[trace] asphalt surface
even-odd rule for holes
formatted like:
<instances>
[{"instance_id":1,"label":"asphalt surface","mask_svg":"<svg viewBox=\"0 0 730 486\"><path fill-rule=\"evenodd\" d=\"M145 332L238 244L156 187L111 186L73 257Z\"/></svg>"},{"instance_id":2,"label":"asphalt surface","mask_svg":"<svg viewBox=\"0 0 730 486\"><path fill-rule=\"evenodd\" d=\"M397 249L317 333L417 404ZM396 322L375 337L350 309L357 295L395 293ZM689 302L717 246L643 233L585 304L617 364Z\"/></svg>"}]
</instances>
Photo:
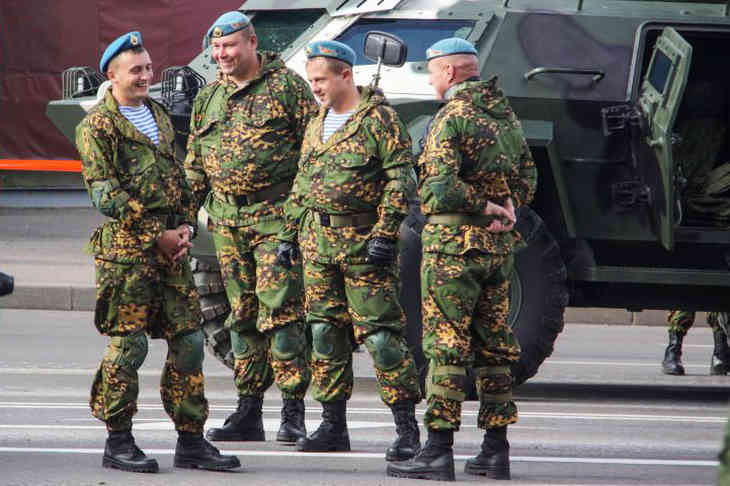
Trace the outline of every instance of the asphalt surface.
<instances>
[{"instance_id":1,"label":"asphalt surface","mask_svg":"<svg viewBox=\"0 0 730 486\"><path fill-rule=\"evenodd\" d=\"M160 404L157 387L166 344L152 340L148 357L141 370L140 411L135 420L135 434L141 447L160 461L161 471L159 475L136 475L100 468L105 431L103 425L88 414L88 389L107 340L94 332L91 313L0 309L0 485L57 485L216 484L222 480L260 484L416 484L412 481L386 478L383 452L395 436L389 410L379 401L373 379L374 373L367 353L355 353L356 390L348 406L348 421L353 449L351 453L305 455L273 441L278 426L280 399L275 387L267 392L263 414L268 442L219 444L224 451L240 456L243 470L227 474L173 469L174 431ZM706 377L710 337L709 329L694 329L687 337L685 363L691 375L683 377L664 377L659 370L664 338L661 328L569 324L557 344L556 350L533 379L515 391L521 420L510 428L513 484L676 484L697 485L714 484L716 460L727 415L729 377ZM220 425L236 404L229 370L209 356L205 359L206 393L212 407L208 427ZM465 402L462 429L456 436L457 482L482 481L463 472L464 460L477 452L482 433L476 428L477 402ZM307 398L307 426L311 432L319 423L320 406ZM424 405L418 405L418 419L421 424ZM643 382L624 377L646 375ZM572 380L559 380L564 373Z\"/></svg>"}]
</instances>

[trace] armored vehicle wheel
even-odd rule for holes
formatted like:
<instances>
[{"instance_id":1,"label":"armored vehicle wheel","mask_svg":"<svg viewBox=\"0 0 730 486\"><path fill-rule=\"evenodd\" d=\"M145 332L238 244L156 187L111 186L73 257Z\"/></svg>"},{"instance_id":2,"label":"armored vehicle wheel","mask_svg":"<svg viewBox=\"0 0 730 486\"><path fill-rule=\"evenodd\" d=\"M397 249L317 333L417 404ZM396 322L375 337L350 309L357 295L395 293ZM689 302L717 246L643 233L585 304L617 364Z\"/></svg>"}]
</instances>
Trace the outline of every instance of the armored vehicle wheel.
<instances>
[{"instance_id":1,"label":"armored vehicle wheel","mask_svg":"<svg viewBox=\"0 0 730 486\"><path fill-rule=\"evenodd\" d=\"M569 298L569 294L566 283L567 273L557 242L547 229L539 215L527 206L520 209L516 227L527 245L517 252L515 260L515 270L512 275L510 293L510 309L508 320L521 346L522 352L520 361L512 366L512 373L516 384L520 384L536 374L541 363L552 354L554 342L564 326L563 314Z\"/></svg>"},{"instance_id":2,"label":"armored vehicle wheel","mask_svg":"<svg viewBox=\"0 0 730 486\"><path fill-rule=\"evenodd\" d=\"M200 302L203 318L203 332L206 338L206 345L208 349L217 359L233 370L234 363L229 334L224 327L224 322L230 311L229 303L223 285L218 265L211 265L193 257L192 264L195 284L200 296Z\"/></svg>"}]
</instances>

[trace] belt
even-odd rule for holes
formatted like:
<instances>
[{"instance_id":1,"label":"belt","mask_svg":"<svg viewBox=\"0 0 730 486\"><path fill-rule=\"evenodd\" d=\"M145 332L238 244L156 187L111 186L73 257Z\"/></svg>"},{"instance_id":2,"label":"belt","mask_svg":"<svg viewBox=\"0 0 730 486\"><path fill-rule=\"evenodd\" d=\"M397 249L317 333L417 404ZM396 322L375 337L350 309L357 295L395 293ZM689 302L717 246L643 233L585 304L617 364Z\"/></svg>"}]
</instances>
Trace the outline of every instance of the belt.
<instances>
[{"instance_id":1,"label":"belt","mask_svg":"<svg viewBox=\"0 0 730 486\"><path fill-rule=\"evenodd\" d=\"M487 226L497 219L497 217L492 215L474 215L459 213L441 213L427 216L426 221L427 224L458 225Z\"/></svg>"},{"instance_id":2,"label":"belt","mask_svg":"<svg viewBox=\"0 0 730 486\"><path fill-rule=\"evenodd\" d=\"M327 227L338 228L352 226L359 226L374 225L378 220L377 212L359 213L344 215L331 215L326 213L322 213L314 210L313 213L321 225Z\"/></svg>"},{"instance_id":3,"label":"belt","mask_svg":"<svg viewBox=\"0 0 730 486\"><path fill-rule=\"evenodd\" d=\"M214 196L218 199L231 205L242 206L251 205L259 202L266 201L273 202L277 200L282 196L287 195L291 188L292 181L286 181L281 183L273 185L260 191L252 193L240 195L236 195L225 193L214 193Z\"/></svg>"}]
</instances>

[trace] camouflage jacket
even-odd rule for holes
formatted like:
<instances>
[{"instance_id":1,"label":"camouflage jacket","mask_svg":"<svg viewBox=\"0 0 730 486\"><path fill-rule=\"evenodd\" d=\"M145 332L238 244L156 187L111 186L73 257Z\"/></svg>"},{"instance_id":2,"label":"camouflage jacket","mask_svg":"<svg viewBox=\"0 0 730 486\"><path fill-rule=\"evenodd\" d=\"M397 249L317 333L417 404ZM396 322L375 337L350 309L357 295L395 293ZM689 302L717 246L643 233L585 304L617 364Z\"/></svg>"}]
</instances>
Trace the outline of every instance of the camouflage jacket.
<instances>
[{"instance_id":1,"label":"camouflage jacket","mask_svg":"<svg viewBox=\"0 0 730 486\"><path fill-rule=\"evenodd\" d=\"M361 213L374 213L378 221L365 234L345 235L347 228L336 229L322 228L327 233L338 234L341 241L337 246L350 256L360 252L360 245L368 239L378 236L396 240L398 236L400 223L408 213L407 190L412 181L410 176L413 166L411 141L407 130L395 111L387 102L381 92L359 87L361 91L361 101L354 113L326 142L322 143L322 131L327 109L323 108L307 128L297 175L292 191L284 206L288 224L278 238L287 241L294 241L302 216L309 210L332 215L345 215Z\"/></svg>"},{"instance_id":2,"label":"camouflage jacket","mask_svg":"<svg viewBox=\"0 0 730 486\"><path fill-rule=\"evenodd\" d=\"M516 208L531 202L537 184L537 172L520 124L501 89L497 85L495 77L487 81L468 81L452 88L454 94L435 116L419 161L421 212L426 216L445 213L471 215L480 214L489 201L502 205L510 197ZM423 250L459 255L471 249L494 254L506 254L512 252L520 237L517 232L489 233L484 226L466 224L427 224L422 235Z\"/></svg>"},{"instance_id":3,"label":"camouflage jacket","mask_svg":"<svg viewBox=\"0 0 730 486\"><path fill-rule=\"evenodd\" d=\"M184 222L196 226L196 210L191 189L187 184L182 166L174 154L174 129L164 107L151 100L146 101L160 129L158 147L122 115L110 89L102 101L92 108L76 129L76 145L82 160L82 174L93 205L112 220L101 225L93 235L86 250L100 258L122 262L148 262L151 257L156 260L155 244L165 230Z\"/></svg>"},{"instance_id":4,"label":"camouflage jacket","mask_svg":"<svg viewBox=\"0 0 730 486\"><path fill-rule=\"evenodd\" d=\"M262 65L258 75L241 87L224 77L205 87L197 96L194 102L185 164L186 174L195 194L198 205L204 204L207 211L217 223L229 226L243 226L281 218L281 205L263 201L247 205L230 204L223 195L236 196L255 193L279 184L292 181L296 172L305 127L317 110L317 105L306 82L298 75L287 68L276 53L260 52Z\"/></svg>"}]
</instances>

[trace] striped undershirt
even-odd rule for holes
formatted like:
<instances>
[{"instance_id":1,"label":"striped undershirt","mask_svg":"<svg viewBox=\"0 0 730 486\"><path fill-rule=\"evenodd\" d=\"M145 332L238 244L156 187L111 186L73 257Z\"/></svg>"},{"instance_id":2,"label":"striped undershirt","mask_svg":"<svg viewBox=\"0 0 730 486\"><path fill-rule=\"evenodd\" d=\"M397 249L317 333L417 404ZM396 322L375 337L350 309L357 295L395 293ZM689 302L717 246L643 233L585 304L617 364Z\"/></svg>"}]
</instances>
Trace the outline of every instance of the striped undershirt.
<instances>
[{"instance_id":1,"label":"striped undershirt","mask_svg":"<svg viewBox=\"0 0 730 486\"><path fill-rule=\"evenodd\" d=\"M340 114L336 114L330 109L327 113L323 123L322 138L322 143L325 143L335 131L345 124L345 123L354 112L354 110Z\"/></svg>"},{"instance_id":2,"label":"striped undershirt","mask_svg":"<svg viewBox=\"0 0 730 486\"><path fill-rule=\"evenodd\" d=\"M119 106L120 111L139 131L145 135L157 146L159 142L158 126L149 108L144 104L139 107Z\"/></svg>"}]
</instances>

